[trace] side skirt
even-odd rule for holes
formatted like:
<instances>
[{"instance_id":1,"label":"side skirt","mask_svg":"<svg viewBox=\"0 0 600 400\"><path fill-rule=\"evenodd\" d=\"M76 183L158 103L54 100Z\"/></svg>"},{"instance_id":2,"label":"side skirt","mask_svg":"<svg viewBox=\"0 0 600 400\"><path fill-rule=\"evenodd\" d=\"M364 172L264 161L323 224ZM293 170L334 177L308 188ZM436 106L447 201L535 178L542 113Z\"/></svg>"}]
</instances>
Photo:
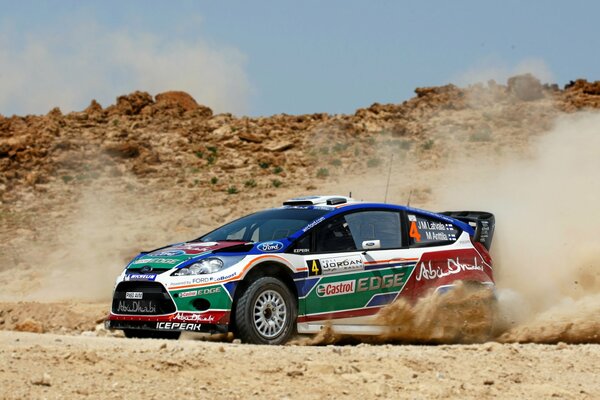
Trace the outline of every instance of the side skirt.
<instances>
[{"instance_id":1,"label":"side skirt","mask_svg":"<svg viewBox=\"0 0 600 400\"><path fill-rule=\"evenodd\" d=\"M324 321L322 322L306 322L297 324L297 331L301 334L314 334L318 333L327 326L335 333L349 335L376 335L385 334L388 329L386 326L378 325L329 325Z\"/></svg>"}]
</instances>

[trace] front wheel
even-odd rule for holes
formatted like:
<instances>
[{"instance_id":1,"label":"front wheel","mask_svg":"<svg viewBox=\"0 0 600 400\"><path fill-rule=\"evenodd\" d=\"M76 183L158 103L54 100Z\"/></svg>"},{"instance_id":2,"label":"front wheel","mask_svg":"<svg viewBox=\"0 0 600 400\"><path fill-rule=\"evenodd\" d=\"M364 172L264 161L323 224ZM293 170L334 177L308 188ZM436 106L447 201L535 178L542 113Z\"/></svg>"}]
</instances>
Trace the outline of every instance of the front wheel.
<instances>
[{"instance_id":1,"label":"front wheel","mask_svg":"<svg viewBox=\"0 0 600 400\"><path fill-rule=\"evenodd\" d=\"M297 305L295 297L287 286L278 279L271 277L262 277L251 283L249 287L243 292L235 307L235 319L238 335L243 342L255 344L272 344L276 345L285 343L293 335L297 314Z\"/></svg>"}]
</instances>

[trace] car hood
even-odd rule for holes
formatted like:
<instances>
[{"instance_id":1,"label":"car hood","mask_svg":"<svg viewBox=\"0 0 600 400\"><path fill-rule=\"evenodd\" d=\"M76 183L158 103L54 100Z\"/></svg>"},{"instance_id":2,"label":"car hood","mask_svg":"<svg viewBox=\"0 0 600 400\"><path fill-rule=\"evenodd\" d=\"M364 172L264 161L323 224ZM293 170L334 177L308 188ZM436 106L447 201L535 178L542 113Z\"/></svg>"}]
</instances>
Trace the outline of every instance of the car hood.
<instances>
[{"instance_id":1,"label":"car hood","mask_svg":"<svg viewBox=\"0 0 600 400\"><path fill-rule=\"evenodd\" d=\"M223 241L219 242L191 242L179 243L148 252L141 253L128 264L127 269L143 272L163 271L187 264L193 259L199 259L218 250L229 248L241 247L245 247L246 242L240 241Z\"/></svg>"}]
</instances>

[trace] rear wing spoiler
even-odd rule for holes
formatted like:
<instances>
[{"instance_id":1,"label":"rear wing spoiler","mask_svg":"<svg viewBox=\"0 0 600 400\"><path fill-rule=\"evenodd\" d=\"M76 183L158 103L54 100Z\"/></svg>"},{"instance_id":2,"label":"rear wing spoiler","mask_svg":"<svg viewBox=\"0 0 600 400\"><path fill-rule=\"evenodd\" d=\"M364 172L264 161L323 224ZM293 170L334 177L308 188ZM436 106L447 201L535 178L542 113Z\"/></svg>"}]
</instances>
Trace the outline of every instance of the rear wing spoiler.
<instances>
[{"instance_id":1,"label":"rear wing spoiler","mask_svg":"<svg viewBox=\"0 0 600 400\"><path fill-rule=\"evenodd\" d=\"M495 226L495 218L492 213L475 211L448 211L439 213L469 224L475 231L472 241L476 241L482 243L486 249L490 249L493 237Z\"/></svg>"}]
</instances>

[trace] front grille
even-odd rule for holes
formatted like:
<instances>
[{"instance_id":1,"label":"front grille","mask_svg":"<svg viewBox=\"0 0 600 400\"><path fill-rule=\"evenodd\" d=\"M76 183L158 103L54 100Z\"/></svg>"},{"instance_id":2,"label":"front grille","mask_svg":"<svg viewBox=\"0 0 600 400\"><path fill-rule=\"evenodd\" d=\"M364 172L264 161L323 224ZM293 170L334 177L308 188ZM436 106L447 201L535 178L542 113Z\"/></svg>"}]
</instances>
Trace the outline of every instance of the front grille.
<instances>
[{"instance_id":1,"label":"front grille","mask_svg":"<svg viewBox=\"0 0 600 400\"><path fill-rule=\"evenodd\" d=\"M149 282L127 281L118 284L114 293L112 307L112 312L116 314L141 315L159 315L172 313L176 311L175 305L163 285L156 282Z\"/></svg>"}]
</instances>

